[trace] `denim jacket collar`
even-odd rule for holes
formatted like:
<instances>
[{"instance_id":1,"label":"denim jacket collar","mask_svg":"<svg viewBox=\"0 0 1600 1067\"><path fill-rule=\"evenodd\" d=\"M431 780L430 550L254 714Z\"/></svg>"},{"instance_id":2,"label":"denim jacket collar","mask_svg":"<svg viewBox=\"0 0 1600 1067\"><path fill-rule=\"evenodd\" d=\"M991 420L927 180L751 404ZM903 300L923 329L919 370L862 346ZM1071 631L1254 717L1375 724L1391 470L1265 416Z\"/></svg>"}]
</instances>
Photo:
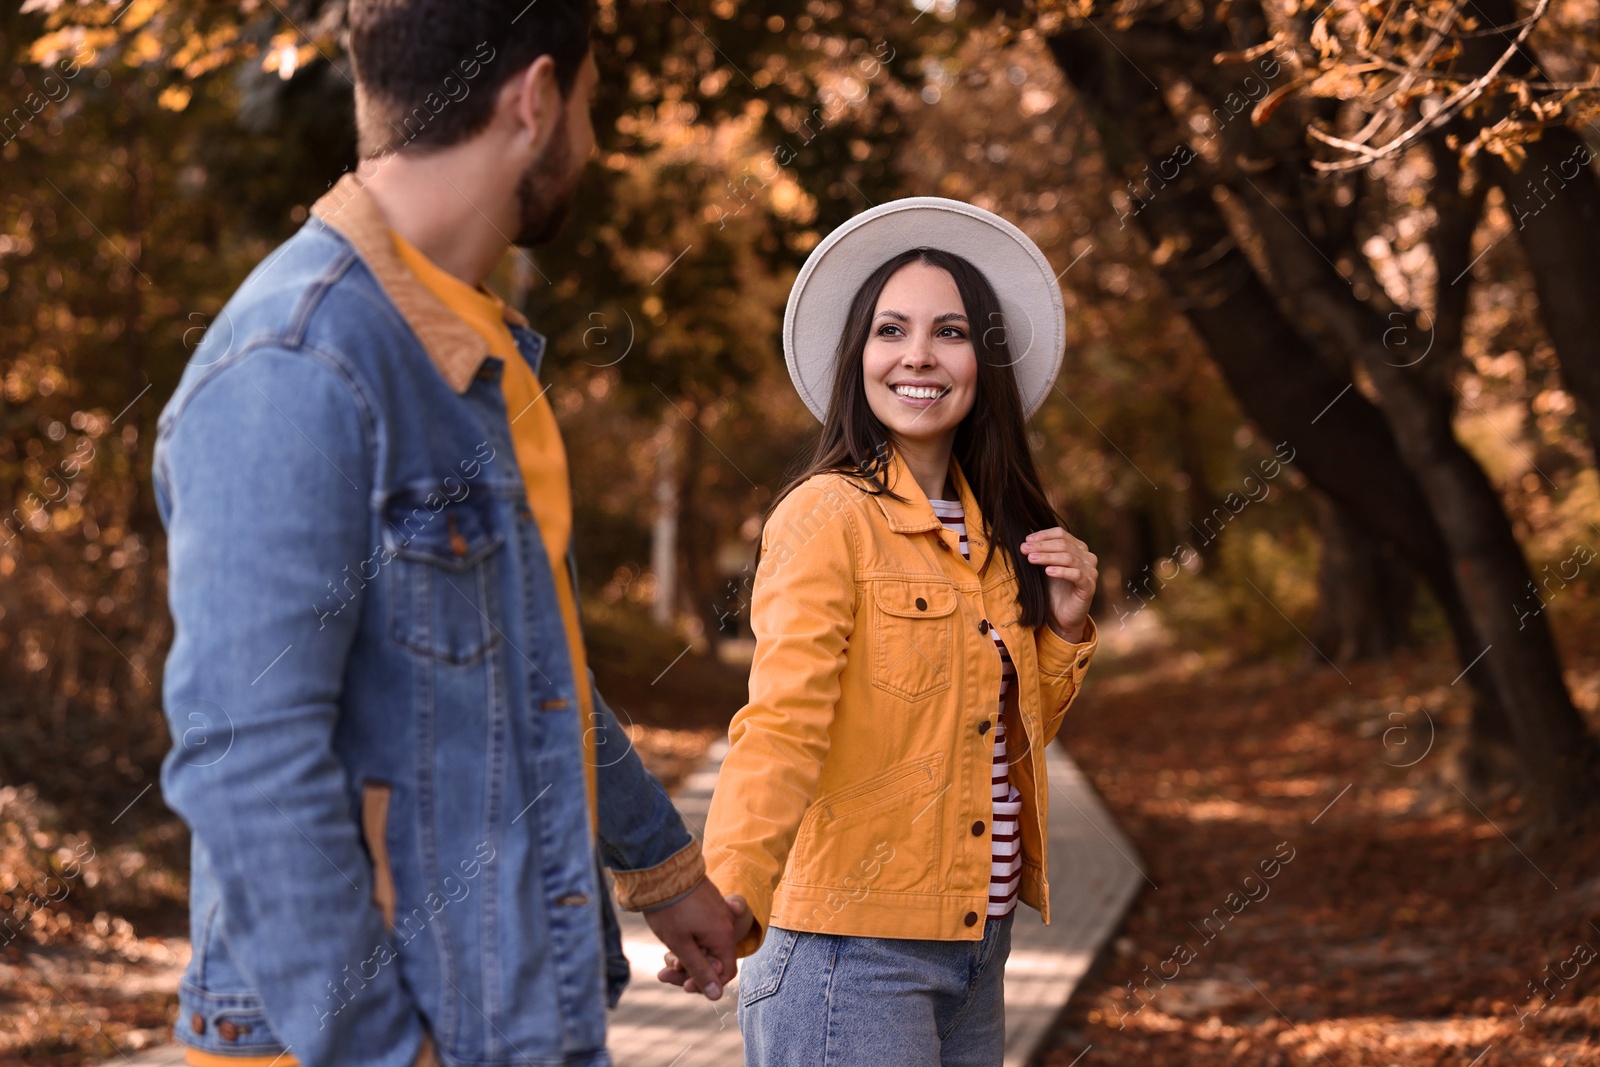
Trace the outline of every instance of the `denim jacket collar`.
<instances>
[{"instance_id":1,"label":"denim jacket collar","mask_svg":"<svg viewBox=\"0 0 1600 1067\"><path fill-rule=\"evenodd\" d=\"M389 224L357 174L348 173L312 206L312 216L348 240L420 341L439 372L457 393L465 392L488 355L482 337L417 279L395 252ZM508 305L505 316L513 326L528 330L528 320ZM535 333L536 347L542 348L542 338ZM526 349L525 339L519 336L519 347Z\"/></svg>"},{"instance_id":2,"label":"denim jacket collar","mask_svg":"<svg viewBox=\"0 0 1600 1067\"><path fill-rule=\"evenodd\" d=\"M883 512L890 528L898 533L915 533L941 530L943 525L898 449L891 448L889 465L884 480L889 489L905 498L898 501L886 493L873 494L872 498ZM962 507L972 565L975 569L981 568L987 556L982 512L956 458L952 454L948 474Z\"/></svg>"}]
</instances>

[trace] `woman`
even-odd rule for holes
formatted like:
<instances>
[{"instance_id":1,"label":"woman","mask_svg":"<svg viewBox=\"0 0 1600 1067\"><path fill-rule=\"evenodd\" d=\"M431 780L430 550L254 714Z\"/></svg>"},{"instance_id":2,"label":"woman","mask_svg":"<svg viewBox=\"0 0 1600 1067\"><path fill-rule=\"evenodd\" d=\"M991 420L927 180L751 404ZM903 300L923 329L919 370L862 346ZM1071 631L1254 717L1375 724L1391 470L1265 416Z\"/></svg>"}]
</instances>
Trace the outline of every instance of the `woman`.
<instances>
[{"instance_id":1,"label":"woman","mask_svg":"<svg viewBox=\"0 0 1600 1067\"><path fill-rule=\"evenodd\" d=\"M790 373L824 428L814 458L773 504L764 530L750 616L757 641L748 704L736 715L706 826L707 869L743 921L740 1020L749 1065L999 1065L1004 1041L1003 970L1017 900L1048 913L1045 846L1048 799L1044 754L1074 696L1096 641L1088 610L1097 578L1094 555L1062 526L1039 480L1023 424L1051 384L1061 357L1065 315L1049 264L1021 232L990 213L951 201L923 198L883 205L845 225L811 255L792 292L784 332ZM672 957L662 978L684 984Z\"/></svg>"}]
</instances>

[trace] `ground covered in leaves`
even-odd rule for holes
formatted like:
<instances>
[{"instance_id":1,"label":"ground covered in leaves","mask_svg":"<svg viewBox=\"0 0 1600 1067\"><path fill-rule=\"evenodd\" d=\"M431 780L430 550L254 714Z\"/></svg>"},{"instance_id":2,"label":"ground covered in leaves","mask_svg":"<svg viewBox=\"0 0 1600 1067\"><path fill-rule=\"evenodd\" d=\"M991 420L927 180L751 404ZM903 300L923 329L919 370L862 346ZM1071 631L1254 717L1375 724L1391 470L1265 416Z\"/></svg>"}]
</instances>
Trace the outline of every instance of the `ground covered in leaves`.
<instances>
[{"instance_id":1,"label":"ground covered in leaves","mask_svg":"<svg viewBox=\"0 0 1600 1067\"><path fill-rule=\"evenodd\" d=\"M1445 648L1355 667L1232 665L1215 656L1147 645L1127 655L1105 657L1066 729L1067 744L1139 849L1149 879L1118 935L1059 1020L1045 1067L1266 1067L1272 1065L1475 1067L1600 1064L1600 831L1543 832L1512 790L1474 791L1461 770L1468 695ZM1569 683L1593 726L1600 710L1600 631L1580 625L1564 634Z\"/></svg>"}]
</instances>

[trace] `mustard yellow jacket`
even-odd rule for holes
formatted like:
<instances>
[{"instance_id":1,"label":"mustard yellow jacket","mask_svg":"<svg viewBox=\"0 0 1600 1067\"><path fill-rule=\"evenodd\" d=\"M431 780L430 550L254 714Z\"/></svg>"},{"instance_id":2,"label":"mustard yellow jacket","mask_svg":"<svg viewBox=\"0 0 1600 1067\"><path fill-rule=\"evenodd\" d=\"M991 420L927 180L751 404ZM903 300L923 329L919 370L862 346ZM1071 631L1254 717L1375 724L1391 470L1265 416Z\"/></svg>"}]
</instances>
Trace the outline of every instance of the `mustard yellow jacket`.
<instances>
[{"instance_id":1,"label":"mustard yellow jacket","mask_svg":"<svg viewBox=\"0 0 1600 1067\"><path fill-rule=\"evenodd\" d=\"M708 873L722 892L743 894L759 924L738 950L753 953L768 926L861 936L947 940L981 939L991 870L991 772L1002 663L987 628L998 626L1019 678L1004 710L1012 781L1023 797L1021 900L1048 917L1045 746L1055 737L1097 644L1092 622L1082 643L1068 643L1047 626L1020 626L1016 579L1002 551L980 580L978 571L989 552L978 506L954 459L949 474L963 505L972 562L965 560L900 457L892 453L887 482L905 501L867 493L865 482L839 473L813 476L783 499L765 526L750 616L756 640L747 702L730 725L730 745L710 807L704 840Z\"/></svg>"}]
</instances>

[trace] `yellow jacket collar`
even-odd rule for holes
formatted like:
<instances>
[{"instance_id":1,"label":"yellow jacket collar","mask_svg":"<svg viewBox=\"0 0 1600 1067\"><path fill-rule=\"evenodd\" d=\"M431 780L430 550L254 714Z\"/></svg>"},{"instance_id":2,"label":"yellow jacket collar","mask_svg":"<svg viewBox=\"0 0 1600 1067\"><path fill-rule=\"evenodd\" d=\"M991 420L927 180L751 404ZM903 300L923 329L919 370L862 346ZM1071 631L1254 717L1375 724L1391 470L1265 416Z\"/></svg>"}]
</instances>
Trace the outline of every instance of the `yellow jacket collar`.
<instances>
[{"instance_id":1,"label":"yellow jacket collar","mask_svg":"<svg viewBox=\"0 0 1600 1067\"><path fill-rule=\"evenodd\" d=\"M885 485L905 499L897 500L885 493L873 494L872 498L883 513L891 529L900 534L941 530L942 524L898 449L890 448L890 465L885 473ZM948 473L962 506L964 520L973 567L981 567L987 554L982 512L956 458L952 454Z\"/></svg>"},{"instance_id":2,"label":"yellow jacket collar","mask_svg":"<svg viewBox=\"0 0 1600 1067\"><path fill-rule=\"evenodd\" d=\"M312 215L349 241L419 340L440 373L457 393L466 391L488 353L483 340L474 329L422 284L396 253L389 223L357 174L348 173L312 206ZM529 323L514 309L507 307L507 321L525 328Z\"/></svg>"}]
</instances>

